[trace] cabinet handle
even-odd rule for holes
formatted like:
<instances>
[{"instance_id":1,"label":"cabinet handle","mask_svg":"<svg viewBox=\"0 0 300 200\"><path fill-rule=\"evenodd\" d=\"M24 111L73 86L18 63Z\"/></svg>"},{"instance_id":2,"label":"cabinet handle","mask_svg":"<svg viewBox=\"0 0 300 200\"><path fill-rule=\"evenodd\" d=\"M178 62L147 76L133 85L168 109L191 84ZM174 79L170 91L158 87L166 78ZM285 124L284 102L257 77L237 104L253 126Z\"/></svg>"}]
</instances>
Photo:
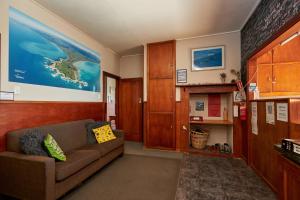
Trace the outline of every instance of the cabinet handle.
<instances>
[{"instance_id":1,"label":"cabinet handle","mask_svg":"<svg viewBox=\"0 0 300 200\"><path fill-rule=\"evenodd\" d=\"M273 79L272 83L275 84L277 79L275 78L277 77L273 76Z\"/></svg>"},{"instance_id":2,"label":"cabinet handle","mask_svg":"<svg viewBox=\"0 0 300 200\"><path fill-rule=\"evenodd\" d=\"M269 75L267 78L268 81L271 81L271 77Z\"/></svg>"}]
</instances>

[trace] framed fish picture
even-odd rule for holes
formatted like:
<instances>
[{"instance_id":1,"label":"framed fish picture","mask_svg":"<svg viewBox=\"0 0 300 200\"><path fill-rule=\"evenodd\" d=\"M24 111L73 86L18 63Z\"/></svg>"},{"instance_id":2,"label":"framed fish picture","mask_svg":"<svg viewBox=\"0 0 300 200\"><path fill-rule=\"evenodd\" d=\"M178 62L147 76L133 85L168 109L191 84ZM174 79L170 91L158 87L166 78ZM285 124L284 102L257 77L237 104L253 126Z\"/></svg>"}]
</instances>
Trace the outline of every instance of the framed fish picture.
<instances>
[{"instance_id":1,"label":"framed fish picture","mask_svg":"<svg viewBox=\"0 0 300 200\"><path fill-rule=\"evenodd\" d=\"M192 49L192 71L207 70L219 69L223 69L225 68L224 57L224 46L218 46L216 47L210 47L204 48Z\"/></svg>"}]
</instances>

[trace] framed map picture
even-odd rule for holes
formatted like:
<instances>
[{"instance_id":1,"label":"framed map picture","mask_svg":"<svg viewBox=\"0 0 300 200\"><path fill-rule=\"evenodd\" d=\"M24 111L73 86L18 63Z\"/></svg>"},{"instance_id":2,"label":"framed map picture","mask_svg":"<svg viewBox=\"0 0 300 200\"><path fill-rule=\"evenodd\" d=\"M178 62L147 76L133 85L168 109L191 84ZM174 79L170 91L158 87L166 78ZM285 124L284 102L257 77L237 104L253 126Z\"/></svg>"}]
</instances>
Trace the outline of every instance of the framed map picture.
<instances>
[{"instance_id":1,"label":"framed map picture","mask_svg":"<svg viewBox=\"0 0 300 200\"><path fill-rule=\"evenodd\" d=\"M71 39L54 29L45 25L37 20L21 12L14 8L10 7L9 10L9 81L27 84L39 85L72 89L96 92L100 92L100 57L98 53Z\"/></svg>"},{"instance_id":2,"label":"framed map picture","mask_svg":"<svg viewBox=\"0 0 300 200\"><path fill-rule=\"evenodd\" d=\"M207 70L220 69L224 69L224 46L219 46L217 47L213 47L194 49L192 51L192 71Z\"/></svg>"}]
</instances>

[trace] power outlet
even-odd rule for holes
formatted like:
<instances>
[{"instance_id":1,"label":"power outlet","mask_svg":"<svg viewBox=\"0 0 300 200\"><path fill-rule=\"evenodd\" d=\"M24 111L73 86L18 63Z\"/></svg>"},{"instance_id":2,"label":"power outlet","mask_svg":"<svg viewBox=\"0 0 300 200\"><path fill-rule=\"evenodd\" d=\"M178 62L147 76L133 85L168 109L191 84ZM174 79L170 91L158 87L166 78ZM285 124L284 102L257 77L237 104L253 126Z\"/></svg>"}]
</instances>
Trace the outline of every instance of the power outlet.
<instances>
[{"instance_id":1,"label":"power outlet","mask_svg":"<svg viewBox=\"0 0 300 200\"><path fill-rule=\"evenodd\" d=\"M21 90L20 86L14 86L14 94L16 95L21 94Z\"/></svg>"}]
</instances>

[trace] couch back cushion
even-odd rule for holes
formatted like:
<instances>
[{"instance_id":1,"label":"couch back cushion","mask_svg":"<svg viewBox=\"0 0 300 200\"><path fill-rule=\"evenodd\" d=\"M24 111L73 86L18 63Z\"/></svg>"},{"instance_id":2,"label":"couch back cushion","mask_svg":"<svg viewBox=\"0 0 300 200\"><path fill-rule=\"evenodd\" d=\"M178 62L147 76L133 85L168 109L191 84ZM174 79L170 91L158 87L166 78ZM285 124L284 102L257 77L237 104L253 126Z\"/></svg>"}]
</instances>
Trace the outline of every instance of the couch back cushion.
<instances>
[{"instance_id":1,"label":"couch back cushion","mask_svg":"<svg viewBox=\"0 0 300 200\"><path fill-rule=\"evenodd\" d=\"M87 144L87 133L86 129L85 124L91 122L95 121L91 119L84 120L74 121L68 122L48 125L37 127L16 130L8 132L7 137L7 151L11 151L21 153L20 142L19 140L22 135L26 134L29 130L36 129L40 129L43 135L47 135L49 132L54 138L65 153L70 152L83 146Z\"/></svg>"}]
</instances>

